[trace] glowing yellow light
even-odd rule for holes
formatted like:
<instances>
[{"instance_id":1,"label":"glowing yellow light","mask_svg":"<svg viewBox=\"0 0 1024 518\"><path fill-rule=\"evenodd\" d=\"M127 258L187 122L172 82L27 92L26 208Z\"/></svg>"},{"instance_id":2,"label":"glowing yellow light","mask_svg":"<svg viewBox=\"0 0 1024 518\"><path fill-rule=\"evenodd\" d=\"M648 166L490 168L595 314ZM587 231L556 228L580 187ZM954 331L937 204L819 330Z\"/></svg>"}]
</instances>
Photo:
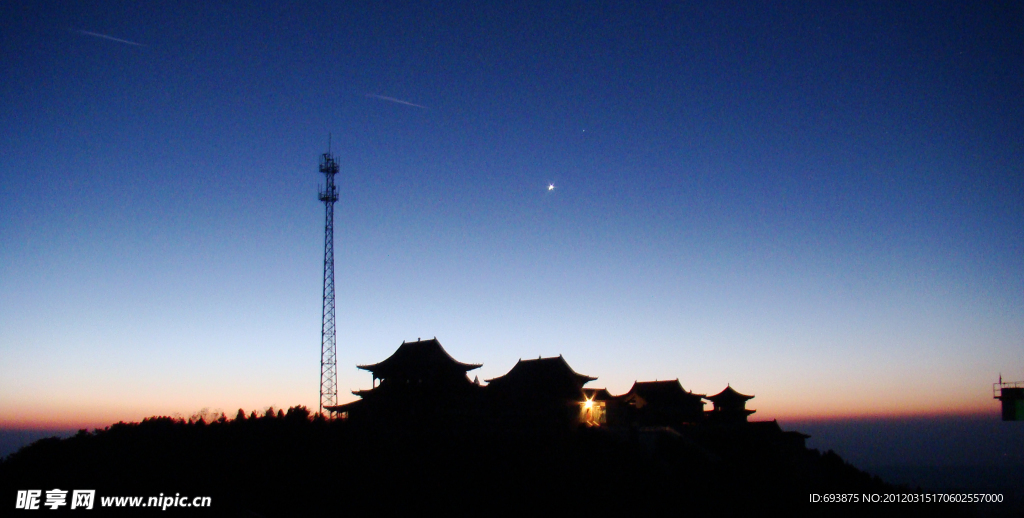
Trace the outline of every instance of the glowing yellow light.
<instances>
[{"instance_id":1,"label":"glowing yellow light","mask_svg":"<svg viewBox=\"0 0 1024 518\"><path fill-rule=\"evenodd\" d=\"M584 404L585 408L589 409L593 407L593 401L589 399L587 399Z\"/></svg>"}]
</instances>

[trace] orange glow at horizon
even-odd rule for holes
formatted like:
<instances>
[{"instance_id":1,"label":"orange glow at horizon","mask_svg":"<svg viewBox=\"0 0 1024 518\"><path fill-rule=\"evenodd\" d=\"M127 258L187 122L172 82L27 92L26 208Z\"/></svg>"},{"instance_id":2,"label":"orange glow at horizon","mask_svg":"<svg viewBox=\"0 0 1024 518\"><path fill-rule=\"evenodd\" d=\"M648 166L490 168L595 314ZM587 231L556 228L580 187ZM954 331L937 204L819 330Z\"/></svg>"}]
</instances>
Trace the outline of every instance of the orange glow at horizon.
<instances>
[{"instance_id":1,"label":"orange glow at horizon","mask_svg":"<svg viewBox=\"0 0 1024 518\"><path fill-rule=\"evenodd\" d=\"M64 429L68 430L104 428L120 422L133 423L151 417L170 417L186 419L204 409L210 412L223 412L229 419L233 419L240 408L248 415L253 411L262 414L269 407L284 410L292 406L303 405L315 412L317 407L306 402L296 402L288 405L239 405L228 408L222 405L154 405L136 406L122 405L40 406L12 408L4 406L0 410L0 429L13 430L48 429Z\"/></svg>"},{"instance_id":2,"label":"orange glow at horizon","mask_svg":"<svg viewBox=\"0 0 1024 518\"><path fill-rule=\"evenodd\" d=\"M757 411L750 420L817 420L895 418L956 415L982 415L999 413L999 408L997 402L978 394L966 394L952 395L947 399L917 397L891 398L872 398L860 393L861 398L837 396L831 399L827 398L791 397L781 394L776 395L770 394L759 395L755 393L755 398L749 401L747 407Z\"/></svg>"}]
</instances>

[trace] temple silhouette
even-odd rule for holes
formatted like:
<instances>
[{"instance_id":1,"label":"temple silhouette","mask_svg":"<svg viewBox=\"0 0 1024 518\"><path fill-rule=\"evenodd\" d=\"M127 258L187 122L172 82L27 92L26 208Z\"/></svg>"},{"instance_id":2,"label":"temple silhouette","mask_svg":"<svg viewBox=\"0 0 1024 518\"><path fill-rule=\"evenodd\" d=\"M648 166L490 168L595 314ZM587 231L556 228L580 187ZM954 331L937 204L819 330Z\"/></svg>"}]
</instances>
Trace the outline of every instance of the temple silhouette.
<instances>
[{"instance_id":1,"label":"temple silhouette","mask_svg":"<svg viewBox=\"0 0 1024 518\"><path fill-rule=\"evenodd\" d=\"M595 377L576 372L562 356L520 360L504 375L480 383L479 378L470 379L468 373L483 366L459 362L449 355L436 338L403 343L390 357L376 364L356 366L372 373L372 388L352 392L361 398L350 403L324 407L354 425L463 428L492 427L507 430L542 431L565 431L581 427L602 428L625 435L676 434L698 434L712 430L728 429L731 433L754 434L777 443L803 449L807 435L797 432L783 432L776 421L749 422L748 417L756 411L746 408L746 403L755 396L743 394L728 386L718 394L710 396L686 390L678 379L665 381L637 381L626 394L614 395L604 388L585 388ZM711 410L705 410L706 401L712 403Z\"/></svg>"}]
</instances>

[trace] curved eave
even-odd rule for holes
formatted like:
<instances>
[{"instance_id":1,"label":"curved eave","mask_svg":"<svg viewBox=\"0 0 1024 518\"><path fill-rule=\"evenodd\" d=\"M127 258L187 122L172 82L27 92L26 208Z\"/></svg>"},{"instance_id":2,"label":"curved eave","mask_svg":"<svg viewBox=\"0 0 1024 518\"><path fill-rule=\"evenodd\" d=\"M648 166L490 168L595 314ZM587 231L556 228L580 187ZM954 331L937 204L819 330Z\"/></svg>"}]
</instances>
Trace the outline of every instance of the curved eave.
<instances>
[{"instance_id":1,"label":"curved eave","mask_svg":"<svg viewBox=\"0 0 1024 518\"><path fill-rule=\"evenodd\" d=\"M345 404L339 405L329 406L325 406L324 409L333 412L342 412L346 411L359 404L361 404L361 400L357 400Z\"/></svg>"},{"instance_id":2,"label":"curved eave","mask_svg":"<svg viewBox=\"0 0 1024 518\"><path fill-rule=\"evenodd\" d=\"M599 378L581 374L575 371L564 359L561 354L557 357L544 358L540 357L536 359L523 360L521 359L504 375L489 379L483 380L488 384L495 381L500 381L511 376L520 375L521 369L530 369L533 367L527 367L523 365L532 365L536 362L548 362L558 360L568 370L571 375L576 377L581 384L586 384Z\"/></svg>"},{"instance_id":3,"label":"curved eave","mask_svg":"<svg viewBox=\"0 0 1024 518\"><path fill-rule=\"evenodd\" d=\"M704 398L714 401L718 399L725 400L741 400L745 401L753 398L756 396L743 394L736 391L729 386L717 395L708 396Z\"/></svg>"}]
</instances>

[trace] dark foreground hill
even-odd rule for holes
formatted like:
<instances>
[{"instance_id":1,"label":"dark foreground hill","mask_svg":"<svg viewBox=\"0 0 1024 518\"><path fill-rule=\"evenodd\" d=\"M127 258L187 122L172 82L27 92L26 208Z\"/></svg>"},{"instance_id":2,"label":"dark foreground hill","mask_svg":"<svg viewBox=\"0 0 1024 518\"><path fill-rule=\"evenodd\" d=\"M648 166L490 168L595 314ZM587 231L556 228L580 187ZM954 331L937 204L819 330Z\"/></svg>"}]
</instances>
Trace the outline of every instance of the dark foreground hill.
<instances>
[{"instance_id":1,"label":"dark foreground hill","mask_svg":"<svg viewBox=\"0 0 1024 518\"><path fill-rule=\"evenodd\" d=\"M360 427L348 422L311 418L303 406L288 411L205 423L156 416L139 423L120 423L63 440L47 439L33 443L0 463L4 510L13 508L19 490L41 489L40 507L44 516L53 512L43 506L47 490L96 489L96 503L92 511L62 507L60 511L93 515L110 514L111 508L100 508L103 496L210 496L209 509L170 507L167 512L181 515L206 514L215 516L392 515L432 512L490 515L544 514L589 515L665 513L729 516L778 510L793 516L965 516L965 507L946 504L810 503L811 495L907 494L910 490L891 486L845 463L838 455L800 448L783 448L722 429L685 433L664 429L627 430L615 433L599 428L552 431L474 427ZM157 508L123 510L126 515L143 516L160 512Z\"/></svg>"}]
</instances>

